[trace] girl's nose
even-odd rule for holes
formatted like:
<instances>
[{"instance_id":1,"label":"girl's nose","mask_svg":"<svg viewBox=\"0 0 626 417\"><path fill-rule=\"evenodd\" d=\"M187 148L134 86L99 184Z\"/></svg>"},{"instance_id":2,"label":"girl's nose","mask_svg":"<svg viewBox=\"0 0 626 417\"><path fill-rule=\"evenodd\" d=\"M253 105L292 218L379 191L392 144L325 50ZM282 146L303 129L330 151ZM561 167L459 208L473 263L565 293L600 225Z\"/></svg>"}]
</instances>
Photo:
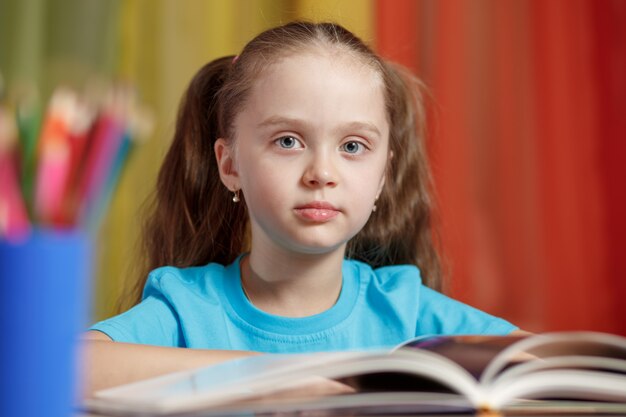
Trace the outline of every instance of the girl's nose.
<instances>
[{"instance_id":1,"label":"girl's nose","mask_svg":"<svg viewBox=\"0 0 626 417\"><path fill-rule=\"evenodd\" d=\"M304 173L302 180L305 185L309 187L328 187L326 186L334 187L337 183L337 175L331 161L325 156L318 156L312 160Z\"/></svg>"}]
</instances>

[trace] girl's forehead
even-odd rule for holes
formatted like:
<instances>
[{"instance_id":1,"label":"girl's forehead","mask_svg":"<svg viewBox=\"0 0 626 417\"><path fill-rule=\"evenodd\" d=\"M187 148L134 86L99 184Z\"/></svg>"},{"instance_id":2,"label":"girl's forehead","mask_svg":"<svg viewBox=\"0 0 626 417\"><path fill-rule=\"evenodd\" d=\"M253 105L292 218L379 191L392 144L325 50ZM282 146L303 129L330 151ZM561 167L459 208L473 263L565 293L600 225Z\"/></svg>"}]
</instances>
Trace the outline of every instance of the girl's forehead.
<instances>
[{"instance_id":1,"label":"girl's forehead","mask_svg":"<svg viewBox=\"0 0 626 417\"><path fill-rule=\"evenodd\" d=\"M314 49L279 57L259 72L253 81L250 95L262 100L275 99L277 95L285 99L298 100L323 100L328 96L334 96L340 99L349 99L349 96L368 96L367 98L374 101L384 100L384 85L380 72L370 63L352 53L341 53L334 50Z\"/></svg>"}]
</instances>

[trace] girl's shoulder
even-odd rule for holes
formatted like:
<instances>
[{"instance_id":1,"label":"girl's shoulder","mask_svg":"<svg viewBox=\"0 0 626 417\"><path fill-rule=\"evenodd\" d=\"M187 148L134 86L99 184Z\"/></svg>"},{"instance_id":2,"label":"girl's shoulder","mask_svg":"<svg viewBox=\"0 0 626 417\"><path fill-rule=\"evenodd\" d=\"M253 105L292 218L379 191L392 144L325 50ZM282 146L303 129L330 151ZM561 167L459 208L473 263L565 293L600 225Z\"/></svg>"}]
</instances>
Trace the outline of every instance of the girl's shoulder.
<instances>
[{"instance_id":1,"label":"girl's shoulder","mask_svg":"<svg viewBox=\"0 0 626 417\"><path fill-rule=\"evenodd\" d=\"M201 266L183 267L165 266L157 268L150 272L144 288L144 298L150 294L155 292L162 293L168 293L184 291L190 291L196 293L201 293L209 291L213 292L216 286L220 286L227 272L227 267L216 263L211 263Z\"/></svg>"},{"instance_id":2,"label":"girl's shoulder","mask_svg":"<svg viewBox=\"0 0 626 417\"><path fill-rule=\"evenodd\" d=\"M390 265L374 268L366 263L354 260L347 260L346 263L350 266L352 270L358 273L362 281L368 281L372 284L385 286L389 285L394 286L408 286L418 288L421 286L422 282L420 271L418 267L410 264L394 265Z\"/></svg>"},{"instance_id":3,"label":"girl's shoulder","mask_svg":"<svg viewBox=\"0 0 626 417\"><path fill-rule=\"evenodd\" d=\"M364 262L350 259L346 259L345 263L361 273L367 273L375 275L383 279L414 278L421 279L420 269L415 265L411 264L387 265L375 268Z\"/></svg>"},{"instance_id":4,"label":"girl's shoulder","mask_svg":"<svg viewBox=\"0 0 626 417\"><path fill-rule=\"evenodd\" d=\"M163 279L175 279L189 282L193 282L201 278L208 276L218 276L223 275L226 267L217 263L209 263L205 265L185 267L165 266L157 268L151 271L149 275L149 279L159 281Z\"/></svg>"}]
</instances>

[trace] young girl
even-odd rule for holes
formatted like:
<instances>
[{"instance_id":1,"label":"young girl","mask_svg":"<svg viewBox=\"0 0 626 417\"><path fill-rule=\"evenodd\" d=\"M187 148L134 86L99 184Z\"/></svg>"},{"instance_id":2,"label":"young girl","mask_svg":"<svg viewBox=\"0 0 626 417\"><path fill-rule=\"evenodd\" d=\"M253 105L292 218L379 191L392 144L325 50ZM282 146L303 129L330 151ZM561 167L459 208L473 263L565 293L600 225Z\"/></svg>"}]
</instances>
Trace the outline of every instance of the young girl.
<instances>
[{"instance_id":1,"label":"young girl","mask_svg":"<svg viewBox=\"0 0 626 417\"><path fill-rule=\"evenodd\" d=\"M251 41L238 56L220 58L204 66L190 83L180 110L174 139L159 174L155 207L144 234L151 273L136 284L134 307L120 315L94 325L87 334L85 344L88 391L167 372L204 365L259 352L306 352L390 347L415 336L427 334L509 334L517 327L438 293L440 278L439 260L432 241L430 179L424 144L424 111L417 81L405 70L380 58L351 33L339 25L295 22L266 31Z\"/></svg>"}]
</instances>

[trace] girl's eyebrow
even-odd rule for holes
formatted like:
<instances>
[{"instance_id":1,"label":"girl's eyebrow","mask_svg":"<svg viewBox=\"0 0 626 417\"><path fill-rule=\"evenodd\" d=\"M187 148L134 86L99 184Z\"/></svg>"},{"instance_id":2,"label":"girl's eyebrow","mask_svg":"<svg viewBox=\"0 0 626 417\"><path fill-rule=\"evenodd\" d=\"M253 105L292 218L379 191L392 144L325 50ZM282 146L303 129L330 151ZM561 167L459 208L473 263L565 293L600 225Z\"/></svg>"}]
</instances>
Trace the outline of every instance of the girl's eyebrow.
<instances>
[{"instance_id":1,"label":"girl's eyebrow","mask_svg":"<svg viewBox=\"0 0 626 417\"><path fill-rule=\"evenodd\" d=\"M313 125L312 124L301 119L282 116L270 116L257 125L260 128L283 126L296 126L305 128ZM373 134L379 138L381 135L380 131L375 124L368 122L354 121L345 124L338 128L339 131L352 131L356 130L361 131L366 131Z\"/></svg>"},{"instance_id":2,"label":"girl's eyebrow","mask_svg":"<svg viewBox=\"0 0 626 417\"><path fill-rule=\"evenodd\" d=\"M269 127L273 127L286 125L293 126L293 125L305 127L311 125L305 121L300 119L281 116L275 115L276 116L271 116L267 118L257 125L260 128Z\"/></svg>"},{"instance_id":3,"label":"girl's eyebrow","mask_svg":"<svg viewBox=\"0 0 626 417\"><path fill-rule=\"evenodd\" d=\"M365 131L378 137L382 137L380 131L374 124L368 122L355 121L346 124L341 128L350 131Z\"/></svg>"}]
</instances>

